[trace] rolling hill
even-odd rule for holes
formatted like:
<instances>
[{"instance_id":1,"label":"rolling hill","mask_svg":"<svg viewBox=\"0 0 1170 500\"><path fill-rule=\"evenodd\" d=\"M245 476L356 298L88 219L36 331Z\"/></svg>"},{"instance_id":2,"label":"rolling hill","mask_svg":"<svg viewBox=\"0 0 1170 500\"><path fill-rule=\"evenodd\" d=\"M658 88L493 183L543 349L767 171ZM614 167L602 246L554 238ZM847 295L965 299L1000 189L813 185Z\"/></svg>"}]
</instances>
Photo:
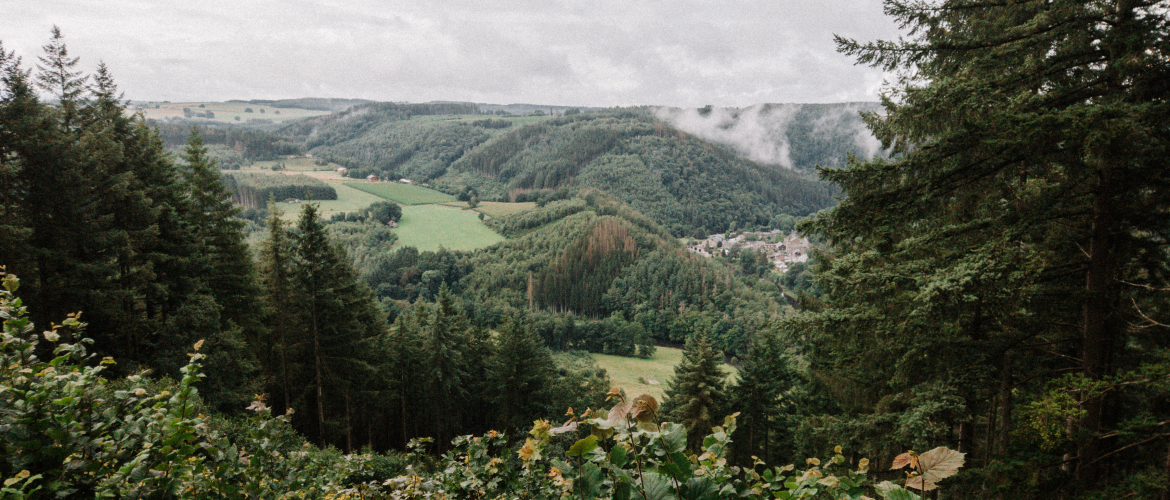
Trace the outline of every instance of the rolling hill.
<instances>
[{"instance_id":1,"label":"rolling hill","mask_svg":"<svg viewBox=\"0 0 1170 500\"><path fill-rule=\"evenodd\" d=\"M677 129L656 114L655 108L626 108L567 113L560 116L479 115L476 105L453 103L411 104L378 103L357 106L341 113L307 119L281 129L280 133L303 142L313 154L366 173L428 183L443 191L487 201L545 201L568 198L581 189L600 189L651 217L675 236L695 236L724 231L734 222L742 227L787 227L797 218L832 205L835 189L783 165L751 161L732 148Z\"/></svg>"}]
</instances>

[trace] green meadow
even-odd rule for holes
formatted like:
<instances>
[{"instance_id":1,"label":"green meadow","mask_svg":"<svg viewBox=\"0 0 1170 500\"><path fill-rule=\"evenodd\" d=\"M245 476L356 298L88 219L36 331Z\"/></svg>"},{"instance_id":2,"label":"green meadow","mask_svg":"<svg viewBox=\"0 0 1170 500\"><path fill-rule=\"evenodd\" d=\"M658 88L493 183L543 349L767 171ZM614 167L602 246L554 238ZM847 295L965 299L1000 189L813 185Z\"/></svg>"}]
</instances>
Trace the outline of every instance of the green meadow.
<instances>
[{"instance_id":1,"label":"green meadow","mask_svg":"<svg viewBox=\"0 0 1170 500\"><path fill-rule=\"evenodd\" d=\"M592 356L598 365L606 370L611 381L611 385L625 390L627 397L633 397L643 394L649 394L661 402L668 382L674 375L674 368L682 361L683 349L664 347L658 347L652 358L646 359L593 353ZM736 369L728 365L723 365L723 369L727 374L726 382L733 382ZM643 378L647 383L640 381L639 377ZM648 383L656 380L658 384Z\"/></svg>"},{"instance_id":2,"label":"green meadow","mask_svg":"<svg viewBox=\"0 0 1170 500\"><path fill-rule=\"evenodd\" d=\"M184 108L188 108L194 113L204 113L209 111L214 114L214 118L189 118L193 120L204 120L208 122L231 123L246 123L250 120L264 120L276 123L281 123L330 113L324 111L295 108L276 108L268 106L238 102L195 102L173 103L152 103L145 104L141 111L145 118L165 121L171 118L184 119ZM129 111L135 111L132 107ZM252 111L248 112L249 107Z\"/></svg>"},{"instance_id":3,"label":"green meadow","mask_svg":"<svg viewBox=\"0 0 1170 500\"><path fill-rule=\"evenodd\" d=\"M338 200L328 200L312 201L312 203L317 204L320 217L327 220L334 214L340 212L349 212L363 209L376 202L384 200L375 195L351 188L341 183L329 183L336 191L338 195ZM294 220L299 218L304 202L298 204L279 202L276 207L285 212L283 219L288 220Z\"/></svg>"},{"instance_id":4,"label":"green meadow","mask_svg":"<svg viewBox=\"0 0 1170 500\"><path fill-rule=\"evenodd\" d=\"M415 205L451 202L455 200L454 196L424 187L393 182L348 182L344 185L394 201L402 205Z\"/></svg>"},{"instance_id":5,"label":"green meadow","mask_svg":"<svg viewBox=\"0 0 1170 500\"><path fill-rule=\"evenodd\" d=\"M489 246L504 240L503 236L493 231L482 223L475 212L441 205L415 205L403 207L403 216L394 232L399 236L398 245L413 246L420 251L437 250L441 247L453 250L473 250Z\"/></svg>"},{"instance_id":6,"label":"green meadow","mask_svg":"<svg viewBox=\"0 0 1170 500\"><path fill-rule=\"evenodd\" d=\"M473 210L484 214L492 218L515 214L534 209L536 205L535 202L522 202L518 203L496 202L480 202ZM443 205L461 208L468 208L467 202L462 202L456 201L454 202L443 203Z\"/></svg>"}]
</instances>

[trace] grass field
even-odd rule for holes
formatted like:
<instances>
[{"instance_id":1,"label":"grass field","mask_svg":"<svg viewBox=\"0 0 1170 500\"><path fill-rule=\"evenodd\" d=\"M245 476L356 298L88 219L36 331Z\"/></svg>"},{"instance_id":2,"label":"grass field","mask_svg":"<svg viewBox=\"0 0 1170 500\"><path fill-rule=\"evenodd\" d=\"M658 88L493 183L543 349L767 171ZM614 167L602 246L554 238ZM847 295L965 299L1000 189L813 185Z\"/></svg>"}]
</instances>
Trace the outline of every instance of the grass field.
<instances>
[{"instance_id":1,"label":"grass field","mask_svg":"<svg viewBox=\"0 0 1170 500\"><path fill-rule=\"evenodd\" d=\"M188 102L186 103L150 103L145 105L141 111L146 118L165 121L169 118L184 118L183 108L188 108L194 113L202 113L210 111L214 114L214 118L190 118L194 120L205 120L209 122L230 123L245 123L252 119L267 120L277 123L281 123L313 116L329 114L325 111L310 110L297 108L275 108L268 106L238 102ZM246 112L246 108L252 108L252 113Z\"/></svg>"},{"instance_id":2,"label":"grass field","mask_svg":"<svg viewBox=\"0 0 1170 500\"><path fill-rule=\"evenodd\" d=\"M456 208L439 205L403 206L403 216L394 232L400 237L396 245L405 246L414 246L420 251L437 250L440 246L453 250L473 250L489 246L505 239L490 229L481 222L475 212L461 210Z\"/></svg>"},{"instance_id":3,"label":"grass field","mask_svg":"<svg viewBox=\"0 0 1170 500\"><path fill-rule=\"evenodd\" d=\"M518 203L496 202L480 202L474 210L493 218L498 217L515 214L534 209L536 205L535 202L522 202ZM454 201L454 202L441 203L444 205L460 208L468 208L467 202Z\"/></svg>"},{"instance_id":4,"label":"grass field","mask_svg":"<svg viewBox=\"0 0 1170 500\"><path fill-rule=\"evenodd\" d=\"M424 204L445 203L454 201L456 197L428 188L394 182L351 182L346 185L396 202L403 205L417 205Z\"/></svg>"},{"instance_id":5,"label":"grass field","mask_svg":"<svg viewBox=\"0 0 1170 500\"><path fill-rule=\"evenodd\" d=\"M383 200L383 199L375 195L351 188L341 183L329 183L337 192L338 200L324 200L311 202L319 205L318 212L321 218L327 220L335 213L342 212L349 212L366 208L371 204ZM288 220L296 220L300 215L303 204L282 203L277 203L278 208L285 212L283 219ZM481 226L481 222L475 221Z\"/></svg>"},{"instance_id":6,"label":"grass field","mask_svg":"<svg viewBox=\"0 0 1170 500\"><path fill-rule=\"evenodd\" d=\"M662 402L667 383L674 374L674 369L682 360L683 350L678 348L658 347L653 358L647 359L593 353L592 355L598 365L606 370L613 386L624 389L628 397L635 397L641 394L649 394ZM723 369L727 374L727 381L733 380L736 370L731 366L723 365ZM659 382L659 384L645 384L639 381L638 377Z\"/></svg>"}]
</instances>

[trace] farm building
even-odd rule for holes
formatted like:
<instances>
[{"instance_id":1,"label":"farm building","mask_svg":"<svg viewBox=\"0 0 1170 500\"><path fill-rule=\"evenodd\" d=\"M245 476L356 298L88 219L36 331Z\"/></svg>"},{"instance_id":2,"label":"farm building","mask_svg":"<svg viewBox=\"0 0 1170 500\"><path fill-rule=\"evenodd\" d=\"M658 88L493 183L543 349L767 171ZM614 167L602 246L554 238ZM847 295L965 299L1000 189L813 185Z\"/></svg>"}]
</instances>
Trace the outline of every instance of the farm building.
<instances>
[{"instance_id":1,"label":"farm building","mask_svg":"<svg viewBox=\"0 0 1170 500\"><path fill-rule=\"evenodd\" d=\"M366 179L369 181L373 182L377 182L379 181L379 177L373 174L369 174Z\"/></svg>"}]
</instances>

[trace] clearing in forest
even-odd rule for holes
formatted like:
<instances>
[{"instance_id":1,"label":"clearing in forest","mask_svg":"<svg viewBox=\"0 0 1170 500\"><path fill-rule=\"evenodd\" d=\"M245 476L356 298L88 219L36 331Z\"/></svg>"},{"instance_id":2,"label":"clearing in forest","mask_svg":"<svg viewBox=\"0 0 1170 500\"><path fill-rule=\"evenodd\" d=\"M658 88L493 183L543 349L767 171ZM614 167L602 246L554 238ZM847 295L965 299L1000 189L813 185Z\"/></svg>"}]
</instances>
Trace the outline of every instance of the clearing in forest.
<instances>
[{"instance_id":1,"label":"clearing in forest","mask_svg":"<svg viewBox=\"0 0 1170 500\"><path fill-rule=\"evenodd\" d=\"M454 201L455 197L445 193L424 187L393 182L346 182L344 185L394 201L402 205L413 205L443 203Z\"/></svg>"},{"instance_id":2,"label":"clearing in forest","mask_svg":"<svg viewBox=\"0 0 1170 500\"><path fill-rule=\"evenodd\" d=\"M674 374L674 368L682 361L683 349L658 346L654 356L648 359L593 353L592 355L598 366L606 370L613 386L624 389L628 398L632 398L642 394L649 394L662 403L667 384ZM721 366L726 374L725 383L733 383L737 370L728 364ZM640 376L645 382L639 380Z\"/></svg>"},{"instance_id":3,"label":"clearing in forest","mask_svg":"<svg viewBox=\"0 0 1170 500\"><path fill-rule=\"evenodd\" d=\"M420 251L437 250L441 247L453 250L473 250L486 247L504 240L505 238L484 225L475 212L441 205L416 205L403 207L403 216L394 232L398 235L399 239L395 246L413 246Z\"/></svg>"}]
</instances>

